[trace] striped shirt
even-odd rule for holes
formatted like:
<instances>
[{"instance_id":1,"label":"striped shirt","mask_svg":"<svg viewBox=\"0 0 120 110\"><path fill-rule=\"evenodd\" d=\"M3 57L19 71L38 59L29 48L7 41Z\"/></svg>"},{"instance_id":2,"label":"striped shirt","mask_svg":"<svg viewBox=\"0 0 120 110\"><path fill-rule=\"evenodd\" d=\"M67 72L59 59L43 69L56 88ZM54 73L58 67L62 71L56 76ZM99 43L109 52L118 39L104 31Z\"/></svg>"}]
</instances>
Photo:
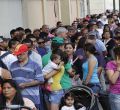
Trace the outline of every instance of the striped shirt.
<instances>
[{"instance_id":1,"label":"striped shirt","mask_svg":"<svg viewBox=\"0 0 120 110\"><path fill-rule=\"evenodd\" d=\"M30 82L34 80L41 81L42 81L43 83L44 79L40 66L36 63L29 59L27 63L28 64L23 65L25 66L20 66L19 62L17 61L12 64L10 68L11 72L11 74L13 78L18 84L28 82ZM40 100L39 96L40 98L39 91L39 85L36 86L30 87L29 87L22 90L22 95L27 98L31 100L36 104L34 105L38 105L40 104Z\"/></svg>"}]
</instances>

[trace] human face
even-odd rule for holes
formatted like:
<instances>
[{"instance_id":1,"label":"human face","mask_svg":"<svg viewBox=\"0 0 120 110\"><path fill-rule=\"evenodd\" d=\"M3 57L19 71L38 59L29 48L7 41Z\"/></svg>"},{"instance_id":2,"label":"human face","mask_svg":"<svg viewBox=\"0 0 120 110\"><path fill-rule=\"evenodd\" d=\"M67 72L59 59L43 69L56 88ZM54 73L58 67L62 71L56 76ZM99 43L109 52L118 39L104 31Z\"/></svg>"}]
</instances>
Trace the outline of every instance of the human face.
<instances>
[{"instance_id":1,"label":"human face","mask_svg":"<svg viewBox=\"0 0 120 110\"><path fill-rule=\"evenodd\" d=\"M68 55L72 55L74 51L74 50L71 44L68 44L67 46L66 44L65 51Z\"/></svg>"},{"instance_id":2,"label":"human face","mask_svg":"<svg viewBox=\"0 0 120 110\"><path fill-rule=\"evenodd\" d=\"M118 37L119 38L115 38L115 41L116 45L120 45L120 38Z\"/></svg>"},{"instance_id":3,"label":"human face","mask_svg":"<svg viewBox=\"0 0 120 110\"><path fill-rule=\"evenodd\" d=\"M59 36L65 39L67 38L67 32L62 32Z\"/></svg>"},{"instance_id":4,"label":"human face","mask_svg":"<svg viewBox=\"0 0 120 110\"><path fill-rule=\"evenodd\" d=\"M77 45L79 41L82 37L82 36L78 36L78 37L75 42L76 42Z\"/></svg>"},{"instance_id":5,"label":"human face","mask_svg":"<svg viewBox=\"0 0 120 110\"><path fill-rule=\"evenodd\" d=\"M38 46L41 47L45 47L45 41L43 39L39 39L38 42Z\"/></svg>"},{"instance_id":6,"label":"human face","mask_svg":"<svg viewBox=\"0 0 120 110\"><path fill-rule=\"evenodd\" d=\"M27 60L26 59L28 58L28 52L25 52L17 56L19 62L23 62Z\"/></svg>"},{"instance_id":7,"label":"human face","mask_svg":"<svg viewBox=\"0 0 120 110\"><path fill-rule=\"evenodd\" d=\"M65 98L65 101L66 105L70 107L71 106L74 104L74 99L73 98L69 96L69 98L68 96L66 100Z\"/></svg>"},{"instance_id":8,"label":"human face","mask_svg":"<svg viewBox=\"0 0 120 110\"><path fill-rule=\"evenodd\" d=\"M34 38L29 39L32 40L33 44L33 48L36 48L37 44L37 40Z\"/></svg>"},{"instance_id":9,"label":"human face","mask_svg":"<svg viewBox=\"0 0 120 110\"><path fill-rule=\"evenodd\" d=\"M61 62L61 57L58 55L57 59L55 59L55 63L58 64Z\"/></svg>"},{"instance_id":10,"label":"human face","mask_svg":"<svg viewBox=\"0 0 120 110\"><path fill-rule=\"evenodd\" d=\"M43 32L49 33L49 26L47 24L45 27L44 25Z\"/></svg>"},{"instance_id":11,"label":"human face","mask_svg":"<svg viewBox=\"0 0 120 110\"><path fill-rule=\"evenodd\" d=\"M104 35L105 40L106 39L110 38L110 33L109 32L105 32Z\"/></svg>"},{"instance_id":12,"label":"human face","mask_svg":"<svg viewBox=\"0 0 120 110\"><path fill-rule=\"evenodd\" d=\"M16 89L13 87L8 83L4 83L3 87L2 90L3 88L3 93L5 97L9 99L13 99L16 93Z\"/></svg>"},{"instance_id":13,"label":"human face","mask_svg":"<svg viewBox=\"0 0 120 110\"><path fill-rule=\"evenodd\" d=\"M76 32L75 30L69 30L68 32L68 36L70 36L70 37L74 35Z\"/></svg>"},{"instance_id":14,"label":"human face","mask_svg":"<svg viewBox=\"0 0 120 110\"><path fill-rule=\"evenodd\" d=\"M12 45L12 49L15 50L15 49L19 43L20 42L16 41L15 45Z\"/></svg>"}]
</instances>

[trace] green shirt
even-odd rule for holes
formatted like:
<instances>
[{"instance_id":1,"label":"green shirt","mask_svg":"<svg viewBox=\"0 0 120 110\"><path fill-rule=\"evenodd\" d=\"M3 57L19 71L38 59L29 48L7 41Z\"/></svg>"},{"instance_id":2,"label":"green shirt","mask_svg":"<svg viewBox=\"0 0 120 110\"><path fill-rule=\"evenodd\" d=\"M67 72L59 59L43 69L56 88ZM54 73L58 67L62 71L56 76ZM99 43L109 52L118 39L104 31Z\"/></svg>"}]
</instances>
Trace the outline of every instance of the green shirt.
<instances>
[{"instance_id":1,"label":"green shirt","mask_svg":"<svg viewBox=\"0 0 120 110\"><path fill-rule=\"evenodd\" d=\"M50 51L49 53L45 55L42 57L42 61L43 67L47 65L49 60L50 60L50 57L52 53Z\"/></svg>"},{"instance_id":2,"label":"green shirt","mask_svg":"<svg viewBox=\"0 0 120 110\"><path fill-rule=\"evenodd\" d=\"M72 68L72 64L71 66L70 62L69 62L65 65L65 69L64 74L61 80L61 84L63 89L70 89L68 88L72 87L72 82L68 72L66 72Z\"/></svg>"}]
</instances>

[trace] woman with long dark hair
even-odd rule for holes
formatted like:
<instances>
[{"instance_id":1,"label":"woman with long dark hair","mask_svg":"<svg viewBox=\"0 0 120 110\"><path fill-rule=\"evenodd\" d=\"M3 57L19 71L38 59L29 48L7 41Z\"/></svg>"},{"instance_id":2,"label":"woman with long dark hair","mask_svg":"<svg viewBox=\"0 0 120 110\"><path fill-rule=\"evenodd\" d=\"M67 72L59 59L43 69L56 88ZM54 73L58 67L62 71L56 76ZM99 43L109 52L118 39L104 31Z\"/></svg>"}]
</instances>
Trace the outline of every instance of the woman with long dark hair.
<instances>
[{"instance_id":1,"label":"woman with long dark hair","mask_svg":"<svg viewBox=\"0 0 120 110\"><path fill-rule=\"evenodd\" d=\"M3 81L1 86L2 88L2 96L0 102L0 107L3 107L11 105L16 105L25 106L26 104L25 101L20 92L20 90L18 86L15 81L11 79L8 79ZM31 104L26 106L28 106L32 108L33 109L35 109L35 107L33 103L28 99L29 100L26 100L31 102L28 104Z\"/></svg>"}]
</instances>

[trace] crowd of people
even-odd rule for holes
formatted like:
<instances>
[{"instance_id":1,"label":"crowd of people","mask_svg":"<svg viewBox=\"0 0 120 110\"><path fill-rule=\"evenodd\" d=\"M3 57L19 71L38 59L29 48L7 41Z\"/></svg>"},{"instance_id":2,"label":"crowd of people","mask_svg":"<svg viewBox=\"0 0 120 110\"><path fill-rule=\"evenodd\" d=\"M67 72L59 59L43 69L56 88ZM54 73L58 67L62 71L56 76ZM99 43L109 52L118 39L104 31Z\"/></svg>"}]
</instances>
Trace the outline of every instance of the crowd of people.
<instances>
[{"instance_id":1,"label":"crowd of people","mask_svg":"<svg viewBox=\"0 0 120 110\"><path fill-rule=\"evenodd\" d=\"M44 25L39 29L32 30L28 28L26 29L19 27L10 31L10 38L7 38L0 36L0 99L0 107L4 106L15 105L27 106L34 110L86 110L86 107L82 106L76 109L74 105L75 99L73 93L66 93L71 87L79 85L83 85L87 86L93 90L94 95L99 96L100 91L107 91L109 99L109 105L112 110L119 110L120 106L120 43L120 13L117 11L112 12L108 10L104 13L91 15L88 15L84 18L78 18L70 25L64 25L61 20L56 23L56 27L50 29L48 25ZM64 104L61 107L61 99L63 99ZM103 105L103 110L107 110L104 107Z\"/></svg>"}]
</instances>

